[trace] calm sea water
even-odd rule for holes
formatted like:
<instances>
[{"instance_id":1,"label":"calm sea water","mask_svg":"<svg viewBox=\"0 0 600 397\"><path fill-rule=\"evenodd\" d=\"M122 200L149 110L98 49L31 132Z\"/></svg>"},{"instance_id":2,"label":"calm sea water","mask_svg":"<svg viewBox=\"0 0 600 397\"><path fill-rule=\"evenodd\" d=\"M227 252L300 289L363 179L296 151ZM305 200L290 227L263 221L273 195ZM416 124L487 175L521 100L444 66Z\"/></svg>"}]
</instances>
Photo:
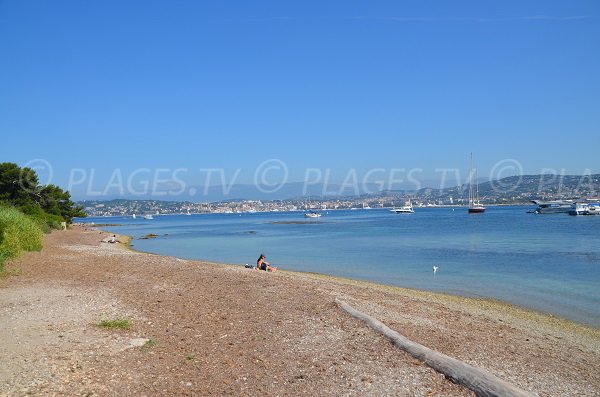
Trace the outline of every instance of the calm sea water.
<instances>
[{"instance_id":1,"label":"calm sea water","mask_svg":"<svg viewBox=\"0 0 600 397\"><path fill-rule=\"evenodd\" d=\"M142 251L179 257L237 264L254 263L260 253L265 253L272 265L291 270L323 273L405 287L476 297L490 297L600 327L600 216L536 215L526 213L528 207L491 207L482 215L468 215L465 209L436 208L418 209L411 215L395 214L385 210L328 211L317 221L307 221L301 212L290 212L156 216L154 220L124 218L86 218L84 222L117 223L122 226L106 227L112 232L134 236L134 248ZM158 234L159 238L144 240L138 238L150 233ZM432 271L434 264L440 268L435 276ZM295 221L306 222L302 224L286 223Z\"/></svg>"}]
</instances>

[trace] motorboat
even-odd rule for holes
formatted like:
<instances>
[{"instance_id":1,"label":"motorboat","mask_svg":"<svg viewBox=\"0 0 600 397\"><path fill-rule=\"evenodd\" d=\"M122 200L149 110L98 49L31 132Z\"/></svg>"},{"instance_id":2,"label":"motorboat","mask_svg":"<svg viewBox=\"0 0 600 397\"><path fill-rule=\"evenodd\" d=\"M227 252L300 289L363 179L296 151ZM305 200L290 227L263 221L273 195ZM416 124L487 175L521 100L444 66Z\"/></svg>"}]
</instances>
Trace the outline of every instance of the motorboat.
<instances>
[{"instance_id":1,"label":"motorboat","mask_svg":"<svg viewBox=\"0 0 600 397\"><path fill-rule=\"evenodd\" d=\"M310 209L309 210L308 212L304 213L304 217L309 218L318 218L322 216L322 214L315 211L311 209L310 195L309 194L308 200L306 204L306 208Z\"/></svg>"},{"instance_id":2,"label":"motorboat","mask_svg":"<svg viewBox=\"0 0 600 397\"><path fill-rule=\"evenodd\" d=\"M390 210L390 212L402 214L409 214L414 213L414 210L411 201L407 201L404 206L397 208L395 207Z\"/></svg>"},{"instance_id":3,"label":"motorboat","mask_svg":"<svg viewBox=\"0 0 600 397\"><path fill-rule=\"evenodd\" d=\"M150 220L154 219L154 217L150 214L146 214L148 215L144 215L143 218L143 219Z\"/></svg>"},{"instance_id":4,"label":"motorboat","mask_svg":"<svg viewBox=\"0 0 600 397\"><path fill-rule=\"evenodd\" d=\"M323 215L314 211L311 211L304 214L304 216L308 218L318 218L322 216Z\"/></svg>"},{"instance_id":5,"label":"motorboat","mask_svg":"<svg viewBox=\"0 0 600 397\"><path fill-rule=\"evenodd\" d=\"M536 200L532 200L530 201L538 206L533 212L537 214L544 214L565 213L569 213L571 210L574 203L573 201L565 200L546 201Z\"/></svg>"},{"instance_id":6,"label":"motorboat","mask_svg":"<svg viewBox=\"0 0 600 397\"><path fill-rule=\"evenodd\" d=\"M568 215L600 215L600 202L577 202L572 204L571 208Z\"/></svg>"}]
</instances>

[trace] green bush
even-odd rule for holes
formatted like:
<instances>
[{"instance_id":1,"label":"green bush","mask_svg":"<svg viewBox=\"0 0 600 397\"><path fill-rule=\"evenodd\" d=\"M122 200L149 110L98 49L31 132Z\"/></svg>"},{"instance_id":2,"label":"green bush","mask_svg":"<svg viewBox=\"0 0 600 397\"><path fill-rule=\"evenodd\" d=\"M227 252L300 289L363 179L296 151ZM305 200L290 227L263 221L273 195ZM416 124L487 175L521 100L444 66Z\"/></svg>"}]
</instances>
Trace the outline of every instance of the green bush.
<instances>
[{"instance_id":1,"label":"green bush","mask_svg":"<svg viewBox=\"0 0 600 397\"><path fill-rule=\"evenodd\" d=\"M57 215L46 213L40 206L31 205L20 208L23 212L37 224L44 233L50 233L54 229L61 229L61 222L63 222L63 218Z\"/></svg>"},{"instance_id":2,"label":"green bush","mask_svg":"<svg viewBox=\"0 0 600 397\"><path fill-rule=\"evenodd\" d=\"M18 257L23 251L39 251L42 247L42 232L39 226L30 218L21 212L14 208L0 206L0 272L3 271L4 261Z\"/></svg>"}]
</instances>

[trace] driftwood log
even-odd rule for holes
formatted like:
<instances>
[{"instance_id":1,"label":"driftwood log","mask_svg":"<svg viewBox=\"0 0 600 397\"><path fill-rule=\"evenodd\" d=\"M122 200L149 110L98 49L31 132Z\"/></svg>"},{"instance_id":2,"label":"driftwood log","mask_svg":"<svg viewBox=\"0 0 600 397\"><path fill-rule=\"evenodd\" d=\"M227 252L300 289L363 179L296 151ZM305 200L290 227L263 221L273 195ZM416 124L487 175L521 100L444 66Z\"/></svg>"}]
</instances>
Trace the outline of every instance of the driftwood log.
<instances>
[{"instance_id":1,"label":"driftwood log","mask_svg":"<svg viewBox=\"0 0 600 397\"><path fill-rule=\"evenodd\" d=\"M485 371L411 341L385 325L376 319L355 309L346 303L336 299L336 301L341 308L356 318L362 320L372 328L381 333L397 346L415 358L424 362L430 367L456 382L468 388L481 397L535 397L531 393L524 391L509 383Z\"/></svg>"}]
</instances>

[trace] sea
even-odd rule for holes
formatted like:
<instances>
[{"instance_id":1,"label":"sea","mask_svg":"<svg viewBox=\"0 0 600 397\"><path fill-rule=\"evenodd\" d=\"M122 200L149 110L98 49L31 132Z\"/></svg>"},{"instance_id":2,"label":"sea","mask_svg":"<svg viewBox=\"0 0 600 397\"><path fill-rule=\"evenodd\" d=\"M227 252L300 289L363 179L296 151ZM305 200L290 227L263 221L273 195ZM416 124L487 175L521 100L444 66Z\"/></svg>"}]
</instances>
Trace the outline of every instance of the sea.
<instances>
[{"instance_id":1,"label":"sea","mask_svg":"<svg viewBox=\"0 0 600 397\"><path fill-rule=\"evenodd\" d=\"M155 215L153 220L130 217L86 218L75 221L115 226L102 226L103 230L133 237L133 248L140 251L185 258L240 265L255 264L259 254L264 253L271 265L288 270L320 273L383 284L471 297L491 298L600 328L600 216L570 216L566 214L530 214L526 206L488 207L485 214L468 214L466 208L415 208L415 214L397 214L385 209L334 210L322 211L322 218L306 219L303 212L278 212L176 215ZM149 234L157 234L156 238L143 238Z\"/></svg>"}]
</instances>

